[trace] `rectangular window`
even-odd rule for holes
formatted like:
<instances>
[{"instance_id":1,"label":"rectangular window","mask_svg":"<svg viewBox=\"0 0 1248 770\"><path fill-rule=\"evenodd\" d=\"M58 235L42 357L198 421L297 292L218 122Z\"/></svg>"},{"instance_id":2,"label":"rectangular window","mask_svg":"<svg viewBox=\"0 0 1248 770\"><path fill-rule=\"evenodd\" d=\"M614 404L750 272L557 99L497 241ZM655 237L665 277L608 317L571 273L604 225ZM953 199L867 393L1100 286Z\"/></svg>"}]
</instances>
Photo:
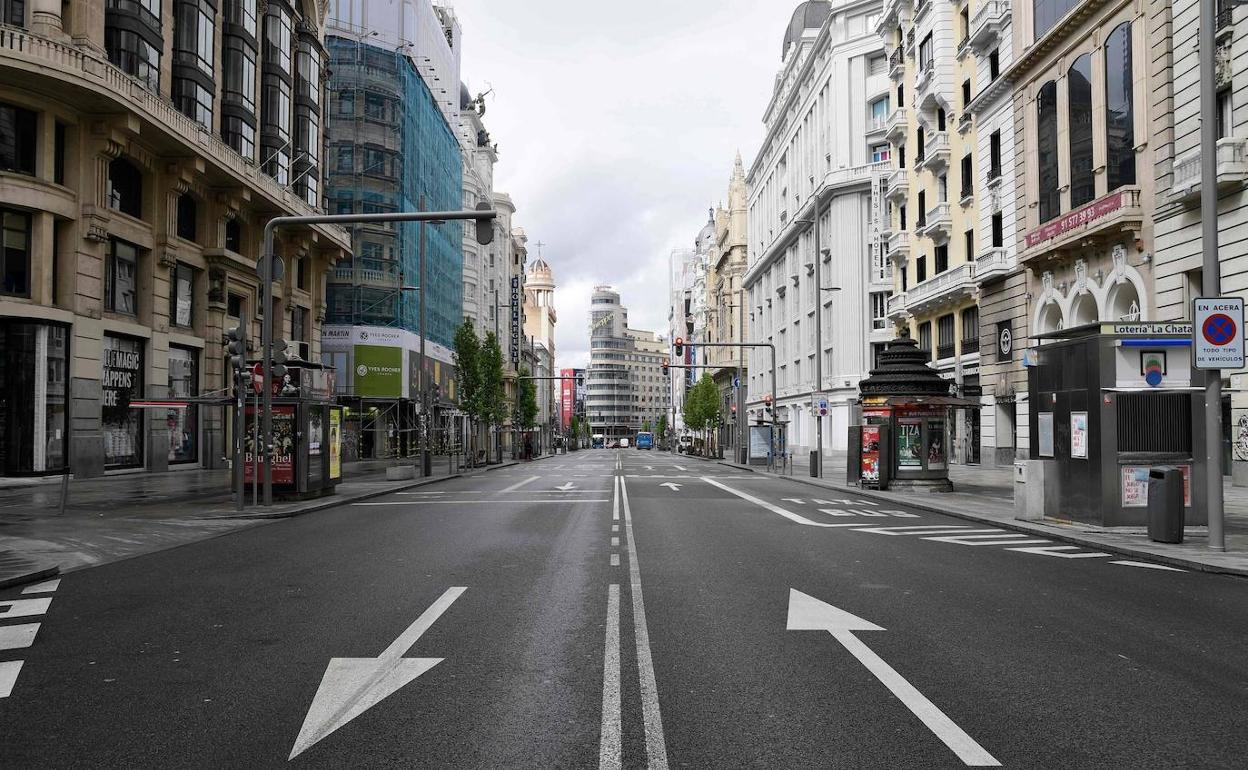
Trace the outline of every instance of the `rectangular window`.
<instances>
[{"instance_id":1,"label":"rectangular window","mask_svg":"<svg viewBox=\"0 0 1248 770\"><path fill-rule=\"evenodd\" d=\"M337 171L341 172L350 173L354 171L354 145L342 145L337 148L337 161L336 165Z\"/></svg>"},{"instance_id":2,"label":"rectangular window","mask_svg":"<svg viewBox=\"0 0 1248 770\"><path fill-rule=\"evenodd\" d=\"M300 257L295 260L296 272L296 285L298 289L307 291L308 287L308 281L307 258Z\"/></svg>"},{"instance_id":3,"label":"rectangular window","mask_svg":"<svg viewBox=\"0 0 1248 770\"><path fill-rule=\"evenodd\" d=\"M935 274L939 274L945 272L949 269L948 250L948 243L938 245L934 247L934 252Z\"/></svg>"},{"instance_id":4,"label":"rectangular window","mask_svg":"<svg viewBox=\"0 0 1248 770\"><path fill-rule=\"evenodd\" d=\"M25 27L25 0L0 0L0 23L6 24L17 27Z\"/></svg>"},{"instance_id":5,"label":"rectangular window","mask_svg":"<svg viewBox=\"0 0 1248 770\"><path fill-rule=\"evenodd\" d=\"M141 82L153 93L160 93L161 52L135 32L115 26L109 25L105 29L105 46L110 62Z\"/></svg>"},{"instance_id":6,"label":"rectangular window","mask_svg":"<svg viewBox=\"0 0 1248 770\"><path fill-rule=\"evenodd\" d=\"M256 109L256 56L250 46L237 37L228 36L225 41L222 94L223 100L242 107L253 114Z\"/></svg>"},{"instance_id":7,"label":"rectangular window","mask_svg":"<svg viewBox=\"0 0 1248 770\"><path fill-rule=\"evenodd\" d=\"M198 408L193 404L183 409L168 409L165 422L168 428L168 462L173 463L192 463L198 461ZM198 377L198 350L170 345L168 361L168 377L169 397L175 399L190 399L199 396Z\"/></svg>"},{"instance_id":8,"label":"rectangular window","mask_svg":"<svg viewBox=\"0 0 1248 770\"><path fill-rule=\"evenodd\" d=\"M906 151L905 145L898 145L898 168L902 169L906 168Z\"/></svg>"},{"instance_id":9,"label":"rectangular window","mask_svg":"<svg viewBox=\"0 0 1248 770\"><path fill-rule=\"evenodd\" d=\"M998 50L994 49L989 56L989 69L990 81L994 81L999 77L1000 71Z\"/></svg>"},{"instance_id":10,"label":"rectangular window","mask_svg":"<svg viewBox=\"0 0 1248 770\"><path fill-rule=\"evenodd\" d=\"M960 199L965 199L973 195L973 166L972 155L968 153L962 158L961 165L961 186Z\"/></svg>"},{"instance_id":11,"label":"rectangular window","mask_svg":"<svg viewBox=\"0 0 1248 770\"><path fill-rule=\"evenodd\" d=\"M347 117L355 116L355 96L354 92L341 92L338 97L338 111L340 116Z\"/></svg>"},{"instance_id":12,"label":"rectangular window","mask_svg":"<svg viewBox=\"0 0 1248 770\"><path fill-rule=\"evenodd\" d=\"M917 227L922 228L926 226L926 191L921 190L918 194L918 202Z\"/></svg>"},{"instance_id":13,"label":"rectangular window","mask_svg":"<svg viewBox=\"0 0 1248 770\"><path fill-rule=\"evenodd\" d=\"M1233 130L1233 111L1232 92L1231 88L1225 88L1217 93L1217 137L1221 139L1230 136Z\"/></svg>"},{"instance_id":14,"label":"rectangular window","mask_svg":"<svg viewBox=\"0 0 1248 770\"><path fill-rule=\"evenodd\" d=\"M962 355L979 352L979 341L980 337L978 311L978 306L974 305L961 310L961 351Z\"/></svg>"},{"instance_id":15,"label":"rectangular window","mask_svg":"<svg viewBox=\"0 0 1248 770\"><path fill-rule=\"evenodd\" d=\"M308 313L307 309L300 307L294 307L291 311L291 340L297 342L307 342L307 319Z\"/></svg>"},{"instance_id":16,"label":"rectangular window","mask_svg":"<svg viewBox=\"0 0 1248 770\"><path fill-rule=\"evenodd\" d=\"M975 259L974 238L974 229L965 230L964 237L964 244L966 261L971 261Z\"/></svg>"},{"instance_id":17,"label":"rectangular window","mask_svg":"<svg viewBox=\"0 0 1248 770\"><path fill-rule=\"evenodd\" d=\"M886 124L888 119L889 105L889 100L886 96L871 103L870 110L870 122L873 129L883 128Z\"/></svg>"},{"instance_id":18,"label":"rectangular window","mask_svg":"<svg viewBox=\"0 0 1248 770\"><path fill-rule=\"evenodd\" d=\"M920 69L925 72L932 69L934 62L934 47L932 34L930 33L921 40L919 51Z\"/></svg>"},{"instance_id":19,"label":"rectangular window","mask_svg":"<svg viewBox=\"0 0 1248 770\"><path fill-rule=\"evenodd\" d=\"M905 231L907 228L907 206L904 204L899 206L898 210L899 212L899 224L900 230Z\"/></svg>"},{"instance_id":20,"label":"rectangular window","mask_svg":"<svg viewBox=\"0 0 1248 770\"><path fill-rule=\"evenodd\" d=\"M890 147L888 144L872 145L871 150L872 163L878 163L888 161L890 157Z\"/></svg>"},{"instance_id":21,"label":"rectangular window","mask_svg":"<svg viewBox=\"0 0 1248 770\"><path fill-rule=\"evenodd\" d=\"M242 320L244 313L245 301L241 295L229 292L227 302L227 315L231 318Z\"/></svg>"},{"instance_id":22,"label":"rectangular window","mask_svg":"<svg viewBox=\"0 0 1248 770\"><path fill-rule=\"evenodd\" d=\"M937 359L952 358L955 354L955 318L951 313L938 318L937 323L938 342L937 353Z\"/></svg>"},{"instance_id":23,"label":"rectangular window","mask_svg":"<svg viewBox=\"0 0 1248 770\"><path fill-rule=\"evenodd\" d=\"M927 279L927 257L924 255L920 255L915 261L915 265L916 283L921 283Z\"/></svg>"},{"instance_id":24,"label":"rectangular window","mask_svg":"<svg viewBox=\"0 0 1248 770\"><path fill-rule=\"evenodd\" d=\"M896 93L897 95L897 107L904 107L905 105L904 92L905 94L904 84L898 84Z\"/></svg>"},{"instance_id":25,"label":"rectangular window","mask_svg":"<svg viewBox=\"0 0 1248 770\"><path fill-rule=\"evenodd\" d=\"M8 104L0 103L0 170L24 174L34 176L36 167L36 113L32 111Z\"/></svg>"},{"instance_id":26,"label":"rectangular window","mask_svg":"<svg viewBox=\"0 0 1248 770\"><path fill-rule=\"evenodd\" d=\"M66 127L64 123L56 122L54 128L54 168L53 181L57 184L65 184L65 165L67 148L66 131Z\"/></svg>"},{"instance_id":27,"label":"rectangular window","mask_svg":"<svg viewBox=\"0 0 1248 770\"><path fill-rule=\"evenodd\" d=\"M962 84L961 91L962 89L962 109L965 111L972 99L971 82L968 78Z\"/></svg>"},{"instance_id":28,"label":"rectangular window","mask_svg":"<svg viewBox=\"0 0 1248 770\"><path fill-rule=\"evenodd\" d=\"M991 219L992 237L992 246L995 248L1004 247L1003 214L999 212L992 215Z\"/></svg>"},{"instance_id":29,"label":"rectangular window","mask_svg":"<svg viewBox=\"0 0 1248 770\"><path fill-rule=\"evenodd\" d=\"M105 284L105 301L106 309L113 312L130 315L136 315L138 247L128 242L114 238L109 241L109 250L106 257Z\"/></svg>"},{"instance_id":30,"label":"rectangular window","mask_svg":"<svg viewBox=\"0 0 1248 770\"><path fill-rule=\"evenodd\" d=\"M279 68L286 74L291 74L292 35L292 22L289 12L279 4L270 4L265 17L265 31L264 56L266 64L273 65Z\"/></svg>"},{"instance_id":31,"label":"rectangular window","mask_svg":"<svg viewBox=\"0 0 1248 770\"><path fill-rule=\"evenodd\" d=\"M177 220L176 225L176 232L179 237L193 242L197 241L197 207L194 198L187 192L178 197L176 209Z\"/></svg>"},{"instance_id":32,"label":"rectangular window","mask_svg":"<svg viewBox=\"0 0 1248 770\"><path fill-rule=\"evenodd\" d=\"M918 328L919 334L918 345L919 349L926 352L930 355L932 348L932 337L931 322L922 322Z\"/></svg>"},{"instance_id":33,"label":"rectangular window","mask_svg":"<svg viewBox=\"0 0 1248 770\"><path fill-rule=\"evenodd\" d=\"M886 311L887 301L889 296L889 292L876 292L871 294L871 308L872 330L885 330L887 325Z\"/></svg>"},{"instance_id":34,"label":"rectangular window","mask_svg":"<svg viewBox=\"0 0 1248 770\"><path fill-rule=\"evenodd\" d=\"M990 135L990 158L989 179L996 179L1000 178L1002 174L1001 159L1001 133L999 129Z\"/></svg>"},{"instance_id":35,"label":"rectangular window","mask_svg":"<svg viewBox=\"0 0 1248 770\"><path fill-rule=\"evenodd\" d=\"M179 262L171 272L171 285L169 322L174 326L185 328L190 328L193 324L194 298L194 286L195 270L190 266Z\"/></svg>"},{"instance_id":36,"label":"rectangular window","mask_svg":"<svg viewBox=\"0 0 1248 770\"><path fill-rule=\"evenodd\" d=\"M364 113L366 118L383 122L386 118L386 100L382 95L369 92L365 94L365 106Z\"/></svg>"},{"instance_id":37,"label":"rectangular window","mask_svg":"<svg viewBox=\"0 0 1248 770\"><path fill-rule=\"evenodd\" d=\"M12 210L0 209L0 295L30 297L30 253L31 219L28 214Z\"/></svg>"}]
</instances>

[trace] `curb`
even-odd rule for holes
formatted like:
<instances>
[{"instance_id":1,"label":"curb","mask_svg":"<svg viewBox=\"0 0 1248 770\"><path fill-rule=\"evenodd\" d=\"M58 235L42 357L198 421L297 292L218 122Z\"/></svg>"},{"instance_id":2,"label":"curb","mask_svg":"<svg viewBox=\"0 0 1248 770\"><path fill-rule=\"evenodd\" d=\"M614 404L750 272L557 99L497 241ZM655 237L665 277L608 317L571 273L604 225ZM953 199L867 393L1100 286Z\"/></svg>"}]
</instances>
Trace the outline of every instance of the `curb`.
<instances>
[{"instance_id":1,"label":"curb","mask_svg":"<svg viewBox=\"0 0 1248 770\"><path fill-rule=\"evenodd\" d=\"M1186 557L1157 554L1125 546L1104 543L1092 538L1059 531L1053 531L1050 527L1033 525L1015 520L1004 521L970 512L942 508L933 504L854 486L818 481L797 476L777 476L784 479L820 489L851 492L866 498L896 504L900 503L918 509L979 523L988 523L1011 531L1048 537L1063 542L1154 562L1209 573L1248 577L1248 568L1211 564ZM716 461L719 465L759 473L757 469L725 461Z\"/></svg>"},{"instance_id":2,"label":"curb","mask_svg":"<svg viewBox=\"0 0 1248 770\"><path fill-rule=\"evenodd\" d=\"M292 518L333 508L441 482L512 466L519 463L516 461L509 461L493 466L487 466L483 469L475 469L467 473L462 472L438 477L418 480L411 483L393 487L383 490L376 490L341 499L320 501L301 508L271 513L236 514L212 517L213 520L268 520Z\"/></svg>"},{"instance_id":3,"label":"curb","mask_svg":"<svg viewBox=\"0 0 1248 770\"><path fill-rule=\"evenodd\" d=\"M0 589L4 589L36 582L54 577L61 573L59 566L54 566L47 568L4 578L0 578Z\"/></svg>"}]
</instances>

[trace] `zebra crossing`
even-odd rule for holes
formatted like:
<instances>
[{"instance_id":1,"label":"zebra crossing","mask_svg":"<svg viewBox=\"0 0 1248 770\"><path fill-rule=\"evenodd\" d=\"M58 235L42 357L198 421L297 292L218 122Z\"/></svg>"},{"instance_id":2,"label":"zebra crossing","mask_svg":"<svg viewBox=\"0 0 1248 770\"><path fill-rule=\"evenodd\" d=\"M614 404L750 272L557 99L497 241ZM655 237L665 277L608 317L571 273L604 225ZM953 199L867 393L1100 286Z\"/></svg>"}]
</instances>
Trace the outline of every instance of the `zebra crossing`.
<instances>
[{"instance_id":1,"label":"zebra crossing","mask_svg":"<svg viewBox=\"0 0 1248 770\"><path fill-rule=\"evenodd\" d=\"M0 698L10 697L25 660L7 660L14 650L23 650L32 646L40 626L38 622L27 622L14 624L7 622L19 618L33 618L43 616L50 608L52 597L39 595L54 593L59 587L60 579L56 578L27 586L21 593L22 597L29 596L34 598L20 598L0 600Z\"/></svg>"}]
</instances>

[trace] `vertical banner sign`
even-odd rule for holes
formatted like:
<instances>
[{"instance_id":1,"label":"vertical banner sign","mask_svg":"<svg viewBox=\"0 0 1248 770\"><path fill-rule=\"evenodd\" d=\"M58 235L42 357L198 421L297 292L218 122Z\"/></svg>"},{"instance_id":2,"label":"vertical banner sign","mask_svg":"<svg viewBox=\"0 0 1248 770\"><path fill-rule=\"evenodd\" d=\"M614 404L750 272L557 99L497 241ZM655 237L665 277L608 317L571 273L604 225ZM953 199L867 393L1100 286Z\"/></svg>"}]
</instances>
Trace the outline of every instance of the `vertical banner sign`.
<instances>
[{"instance_id":1,"label":"vertical banner sign","mask_svg":"<svg viewBox=\"0 0 1248 770\"><path fill-rule=\"evenodd\" d=\"M1244 316L1244 298L1224 298L1198 298L1193 301L1193 330L1194 364L1197 369L1237 369L1245 367Z\"/></svg>"},{"instance_id":2,"label":"vertical banner sign","mask_svg":"<svg viewBox=\"0 0 1248 770\"><path fill-rule=\"evenodd\" d=\"M522 310L520 298L520 275L512 276L510 285L511 291L510 308L511 314L510 337L510 354L512 365L518 366L520 357L521 315Z\"/></svg>"},{"instance_id":3,"label":"vertical banner sign","mask_svg":"<svg viewBox=\"0 0 1248 770\"><path fill-rule=\"evenodd\" d=\"M871 202L870 235L868 245L872 269L876 273L872 277L878 280L882 278L884 259L883 248L881 239L883 212L883 201L885 194L884 186L887 180L883 174L877 173L872 177L871 192Z\"/></svg>"}]
</instances>

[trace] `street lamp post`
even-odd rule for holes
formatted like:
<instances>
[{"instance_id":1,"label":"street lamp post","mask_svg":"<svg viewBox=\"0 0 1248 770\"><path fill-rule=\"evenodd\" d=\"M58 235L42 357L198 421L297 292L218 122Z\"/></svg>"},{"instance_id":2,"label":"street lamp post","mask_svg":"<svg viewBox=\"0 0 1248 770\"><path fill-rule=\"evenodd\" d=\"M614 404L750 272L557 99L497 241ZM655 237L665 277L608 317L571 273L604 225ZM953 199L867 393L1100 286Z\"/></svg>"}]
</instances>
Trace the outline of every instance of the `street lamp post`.
<instances>
[{"instance_id":1,"label":"street lamp post","mask_svg":"<svg viewBox=\"0 0 1248 770\"><path fill-rule=\"evenodd\" d=\"M1218 7L1218 0L1201 0L1199 19L1200 144L1201 181L1200 198L1203 261L1201 294L1206 297L1221 296L1219 254L1217 168L1217 100L1215 23ZM1225 551L1221 438L1221 370L1206 370L1204 417L1205 440L1207 512L1210 550Z\"/></svg>"}]
</instances>

